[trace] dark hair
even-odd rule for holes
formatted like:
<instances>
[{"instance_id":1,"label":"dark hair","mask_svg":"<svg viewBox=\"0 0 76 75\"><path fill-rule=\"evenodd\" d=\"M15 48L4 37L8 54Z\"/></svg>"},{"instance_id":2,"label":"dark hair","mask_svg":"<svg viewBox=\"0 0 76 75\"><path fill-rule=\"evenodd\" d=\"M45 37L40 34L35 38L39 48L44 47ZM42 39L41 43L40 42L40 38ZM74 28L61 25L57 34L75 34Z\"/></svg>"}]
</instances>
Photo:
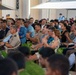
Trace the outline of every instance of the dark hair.
<instances>
[{"instance_id":1,"label":"dark hair","mask_svg":"<svg viewBox=\"0 0 76 75\"><path fill-rule=\"evenodd\" d=\"M53 20L56 22L58 22L58 19Z\"/></svg>"},{"instance_id":2,"label":"dark hair","mask_svg":"<svg viewBox=\"0 0 76 75\"><path fill-rule=\"evenodd\" d=\"M21 21L23 19L19 18L16 18L16 21Z\"/></svg>"},{"instance_id":3,"label":"dark hair","mask_svg":"<svg viewBox=\"0 0 76 75\"><path fill-rule=\"evenodd\" d=\"M61 13L58 15L62 15L62 13Z\"/></svg>"},{"instance_id":4,"label":"dark hair","mask_svg":"<svg viewBox=\"0 0 76 75\"><path fill-rule=\"evenodd\" d=\"M48 21L44 18L40 20L42 21L41 22L44 20L46 20L46 24L47 22Z\"/></svg>"},{"instance_id":5,"label":"dark hair","mask_svg":"<svg viewBox=\"0 0 76 75\"><path fill-rule=\"evenodd\" d=\"M29 20L31 19L35 19L32 17L30 17Z\"/></svg>"},{"instance_id":6,"label":"dark hair","mask_svg":"<svg viewBox=\"0 0 76 75\"><path fill-rule=\"evenodd\" d=\"M74 20L74 23L76 23L76 20Z\"/></svg>"},{"instance_id":7,"label":"dark hair","mask_svg":"<svg viewBox=\"0 0 76 75\"><path fill-rule=\"evenodd\" d=\"M5 20L1 21L4 23L7 23L7 21Z\"/></svg>"},{"instance_id":8,"label":"dark hair","mask_svg":"<svg viewBox=\"0 0 76 75\"><path fill-rule=\"evenodd\" d=\"M27 20L23 23L30 23L29 20Z\"/></svg>"},{"instance_id":9,"label":"dark hair","mask_svg":"<svg viewBox=\"0 0 76 75\"><path fill-rule=\"evenodd\" d=\"M21 18L17 18L17 20L21 20Z\"/></svg>"},{"instance_id":10,"label":"dark hair","mask_svg":"<svg viewBox=\"0 0 76 75\"><path fill-rule=\"evenodd\" d=\"M35 23L39 23L39 20L35 20L34 24Z\"/></svg>"},{"instance_id":11,"label":"dark hair","mask_svg":"<svg viewBox=\"0 0 76 75\"><path fill-rule=\"evenodd\" d=\"M15 20L12 18L9 19L12 20L12 25L16 24L15 23Z\"/></svg>"},{"instance_id":12,"label":"dark hair","mask_svg":"<svg viewBox=\"0 0 76 75\"><path fill-rule=\"evenodd\" d=\"M0 17L0 21L3 21L2 17L1 19Z\"/></svg>"},{"instance_id":13,"label":"dark hair","mask_svg":"<svg viewBox=\"0 0 76 75\"><path fill-rule=\"evenodd\" d=\"M61 34L59 30L57 29L55 29L53 30L56 36L60 39L61 39Z\"/></svg>"},{"instance_id":14,"label":"dark hair","mask_svg":"<svg viewBox=\"0 0 76 75\"><path fill-rule=\"evenodd\" d=\"M39 53L43 58L47 58L52 55L55 54L54 50L53 49L49 47L44 47L46 48L42 47L44 48L40 49Z\"/></svg>"},{"instance_id":15,"label":"dark hair","mask_svg":"<svg viewBox=\"0 0 76 75\"><path fill-rule=\"evenodd\" d=\"M42 19L38 22L41 24L43 20L44 20L48 21L45 19L46 18Z\"/></svg>"},{"instance_id":16,"label":"dark hair","mask_svg":"<svg viewBox=\"0 0 76 75\"><path fill-rule=\"evenodd\" d=\"M64 23L66 21L68 24L68 20L65 20L64 20Z\"/></svg>"},{"instance_id":17,"label":"dark hair","mask_svg":"<svg viewBox=\"0 0 76 75\"><path fill-rule=\"evenodd\" d=\"M53 27L50 25L47 24L45 25L47 29L51 29L56 27Z\"/></svg>"},{"instance_id":18,"label":"dark hair","mask_svg":"<svg viewBox=\"0 0 76 75\"><path fill-rule=\"evenodd\" d=\"M60 24L61 22L68 31L68 26L65 24L67 23L65 23L62 21L61 20Z\"/></svg>"},{"instance_id":19,"label":"dark hair","mask_svg":"<svg viewBox=\"0 0 76 75\"><path fill-rule=\"evenodd\" d=\"M54 22L54 20L50 20L50 22Z\"/></svg>"},{"instance_id":20,"label":"dark hair","mask_svg":"<svg viewBox=\"0 0 76 75\"><path fill-rule=\"evenodd\" d=\"M41 24L39 23L34 23L35 27L36 25L39 26L41 29Z\"/></svg>"},{"instance_id":21,"label":"dark hair","mask_svg":"<svg viewBox=\"0 0 76 75\"><path fill-rule=\"evenodd\" d=\"M40 25L42 21L43 20L39 20Z\"/></svg>"},{"instance_id":22,"label":"dark hair","mask_svg":"<svg viewBox=\"0 0 76 75\"><path fill-rule=\"evenodd\" d=\"M54 72L54 70L58 70L61 74L62 75L68 75L69 71L69 63L68 58L65 57L65 56L58 54L53 54L55 55L50 56L47 61L48 61L50 67Z\"/></svg>"},{"instance_id":23,"label":"dark hair","mask_svg":"<svg viewBox=\"0 0 76 75\"><path fill-rule=\"evenodd\" d=\"M10 52L8 55L8 57L12 59L17 63L18 69L24 69L25 67L25 57L22 53L18 52Z\"/></svg>"},{"instance_id":24,"label":"dark hair","mask_svg":"<svg viewBox=\"0 0 76 75\"><path fill-rule=\"evenodd\" d=\"M48 27L46 28L53 31L57 28L50 26Z\"/></svg>"},{"instance_id":25,"label":"dark hair","mask_svg":"<svg viewBox=\"0 0 76 75\"><path fill-rule=\"evenodd\" d=\"M0 61L0 75L12 75L15 71L16 75L17 75L17 71L18 71L17 65L12 59L6 58L1 60Z\"/></svg>"},{"instance_id":26,"label":"dark hair","mask_svg":"<svg viewBox=\"0 0 76 75\"><path fill-rule=\"evenodd\" d=\"M19 49L17 49L27 57L30 55L30 49L27 47L19 47Z\"/></svg>"},{"instance_id":27,"label":"dark hair","mask_svg":"<svg viewBox=\"0 0 76 75\"><path fill-rule=\"evenodd\" d=\"M17 26L15 25L10 26L17 31Z\"/></svg>"},{"instance_id":28,"label":"dark hair","mask_svg":"<svg viewBox=\"0 0 76 75\"><path fill-rule=\"evenodd\" d=\"M46 20L44 17L42 20Z\"/></svg>"},{"instance_id":29,"label":"dark hair","mask_svg":"<svg viewBox=\"0 0 76 75\"><path fill-rule=\"evenodd\" d=\"M21 20L24 22L26 21L22 18Z\"/></svg>"}]
</instances>

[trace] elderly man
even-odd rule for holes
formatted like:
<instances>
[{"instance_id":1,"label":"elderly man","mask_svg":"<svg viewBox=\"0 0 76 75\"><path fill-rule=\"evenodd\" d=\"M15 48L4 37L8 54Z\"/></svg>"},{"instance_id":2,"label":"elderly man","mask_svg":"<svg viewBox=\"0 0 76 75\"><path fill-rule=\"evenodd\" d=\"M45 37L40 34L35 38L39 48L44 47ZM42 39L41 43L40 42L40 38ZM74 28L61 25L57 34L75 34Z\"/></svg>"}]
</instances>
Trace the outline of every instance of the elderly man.
<instances>
[{"instance_id":1,"label":"elderly man","mask_svg":"<svg viewBox=\"0 0 76 75\"><path fill-rule=\"evenodd\" d=\"M11 25L12 27L12 20L7 20L7 27L9 30Z\"/></svg>"},{"instance_id":2,"label":"elderly man","mask_svg":"<svg viewBox=\"0 0 76 75\"><path fill-rule=\"evenodd\" d=\"M1 42L0 45L2 46L6 46L8 48L13 48L19 44L20 42L19 36L17 32L17 29L15 25L14 25L10 27L10 32L11 34L9 40L6 42Z\"/></svg>"}]
</instances>

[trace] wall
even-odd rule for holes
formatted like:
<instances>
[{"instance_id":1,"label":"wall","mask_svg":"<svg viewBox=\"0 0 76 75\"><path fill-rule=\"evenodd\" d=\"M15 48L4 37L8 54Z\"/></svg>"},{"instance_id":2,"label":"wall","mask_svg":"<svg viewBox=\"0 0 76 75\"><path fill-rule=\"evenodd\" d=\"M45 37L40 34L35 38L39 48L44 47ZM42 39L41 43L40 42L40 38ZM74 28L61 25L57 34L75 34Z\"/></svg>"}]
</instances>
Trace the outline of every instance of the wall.
<instances>
[{"instance_id":1,"label":"wall","mask_svg":"<svg viewBox=\"0 0 76 75\"><path fill-rule=\"evenodd\" d=\"M23 0L23 7L22 5L23 9L23 18L29 18L30 14L30 0Z\"/></svg>"},{"instance_id":2,"label":"wall","mask_svg":"<svg viewBox=\"0 0 76 75\"><path fill-rule=\"evenodd\" d=\"M55 19L56 17L56 10L47 9L43 9L39 11L41 12L40 13L39 17L40 19L45 18L47 19L48 17L50 21L50 19ZM41 3L45 3L49 1L50 0L39 0L40 2Z\"/></svg>"},{"instance_id":3,"label":"wall","mask_svg":"<svg viewBox=\"0 0 76 75\"><path fill-rule=\"evenodd\" d=\"M42 9L40 9L39 14L39 19L46 18L47 18L49 17L48 12L49 14L49 10L45 9L40 10ZM49 0L39 0L39 4L44 3L45 3Z\"/></svg>"},{"instance_id":4,"label":"wall","mask_svg":"<svg viewBox=\"0 0 76 75\"><path fill-rule=\"evenodd\" d=\"M55 17L58 18L59 17L59 13L62 13L64 15L62 16L66 16L64 17L68 19L74 17L72 18L76 19L76 10L70 10L62 9L60 10L55 10L55 12L52 12L51 10L52 16L51 14L51 18L55 18ZM76 0L48 0L51 1L76 1ZM56 13L56 15L54 14L52 13ZM56 16L54 16L54 15L55 15Z\"/></svg>"},{"instance_id":5,"label":"wall","mask_svg":"<svg viewBox=\"0 0 76 75\"><path fill-rule=\"evenodd\" d=\"M59 15L61 12L64 17L65 15L65 18L68 17L68 14L66 9L59 9L61 10L56 10L56 18L59 18Z\"/></svg>"},{"instance_id":6,"label":"wall","mask_svg":"<svg viewBox=\"0 0 76 75\"><path fill-rule=\"evenodd\" d=\"M76 10L69 10L67 11L68 13L68 19L71 18L72 18L76 19Z\"/></svg>"},{"instance_id":7,"label":"wall","mask_svg":"<svg viewBox=\"0 0 76 75\"><path fill-rule=\"evenodd\" d=\"M2 18L2 10L0 10L0 18ZM2 4L2 1L0 1L0 4Z\"/></svg>"},{"instance_id":8,"label":"wall","mask_svg":"<svg viewBox=\"0 0 76 75\"><path fill-rule=\"evenodd\" d=\"M59 13L62 13L64 15L62 16L66 16L64 17L68 19L74 17L72 18L76 19L76 10L69 10L63 9L61 10L57 10L56 13L57 11L56 15L57 19L59 17Z\"/></svg>"},{"instance_id":9,"label":"wall","mask_svg":"<svg viewBox=\"0 0 76 75\"><path fill-rule=\"evenodd\" d=\"M0 9L0 18L2 18L2 11Z\"/></svg>"},{"instance_id":10,"label":"wall","mask_svg":"<svg viewBox=\"0 0 76 75\"><path fill-rule=\"evenodd\" d=\"M17 11L18 13L18 17L21 18L22 18L23 14L23 0L19 0L19 10Z\"/></svg>"},{"instance_id":11,"label":"wall","mask_svg":"<svg viewBox=\"0 0 76 75\"><path fill-rule=\"evenodd\" d=\"M39 19L39 14L40 16L39 11L41 10L35 9L36 10L32 9L30 11L30 17L34 17L34 19ZM39 0L30 0L30 8L39 4Z\"/></svg>"},{"instance_id":12,"label":"wall","mask_svg":"<svg viewBox=\"0 0 76 75\"><path fill-rule=\"evenodd\" d=\"M16 0L2 0L2 4L8 6L10 8L11 8L15 9L16 5ZM5 19L6 17L6 15L9 14L11 14L9 15L13 18L15 18L15 10L2 10L2 15Z\"/></svg>"},{"instance_id":13,"label":"wall","mask_svg":"<svg viewBox=\"0 0 76 75\"><path fill-rule=\"evenodd\" d=\"M57 10L53 9L51 10L50 11L50 15L49 19L51 20L52 19L56 19L57 18L56 15L56 11Z\"/></svg>"},{"instance_id":14,"label":"wall","mask_svg":"<svg viewBox=\"0 0 76 75\"><path fill-rule=\"evenodd\" d=\"M48 0L51 1L76 1L76 0Z\"/></svg>"}]
</instances>

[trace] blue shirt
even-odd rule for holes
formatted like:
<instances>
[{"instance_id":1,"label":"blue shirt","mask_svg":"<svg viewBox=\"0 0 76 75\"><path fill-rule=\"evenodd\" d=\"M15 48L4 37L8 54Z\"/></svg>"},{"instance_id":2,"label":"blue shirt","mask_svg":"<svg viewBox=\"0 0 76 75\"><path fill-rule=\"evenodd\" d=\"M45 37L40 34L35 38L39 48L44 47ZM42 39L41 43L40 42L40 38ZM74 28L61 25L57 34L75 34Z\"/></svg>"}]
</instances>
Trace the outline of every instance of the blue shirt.
<instances>
[{"instance_id":1,"label":"blue shirt","mask_svg":"<svg viewBox=\"0 0 76 75\"><path fill-rule=\"evenodd\" d=\"M64 16L60 16L58 20L60 21L65 20L65 17Z\"/></svg>"},{"instance_id":2,"label":"blue shirt","mask_svg":"<svg viewBox=\"0 0 76 75\"><path fill-rule=\"evenodd\" d=\"M29 25L27 29L27 32L30 32L32 34L29 36L34 37L35 36L35 32L33 27L30 25Z\"/></svg>"},{"instance_id":3,"label":"blue shirt","mask_svg":"<svg viewBox=\"0 0 76 75\"><path fill-rule=\"evenodd\" d=\"M54 38L50 37L49 38L47 42L48 44L54 40Z\"/></svg>"},{"instance_id":4,"label":"blue shirt","mask_svg":"<svg viewBox=\"0 0 76 75\"><path fill-rule=\"evenodd\" d=\"M27 28L22 26L20 29L19 34L21 43L25 43L26 42L26 38Z\"/></svg>"},{"instance_id":5,"label":"blue shirt","mask_svg":"<svg viewBox=\"0 0 76 75\"><path fill-rule=\"evenodd\" d=\"M6 37L3 41L4 42L8 42L12 35L11 33L10 35Z\"/></svg>"}]
</instances>

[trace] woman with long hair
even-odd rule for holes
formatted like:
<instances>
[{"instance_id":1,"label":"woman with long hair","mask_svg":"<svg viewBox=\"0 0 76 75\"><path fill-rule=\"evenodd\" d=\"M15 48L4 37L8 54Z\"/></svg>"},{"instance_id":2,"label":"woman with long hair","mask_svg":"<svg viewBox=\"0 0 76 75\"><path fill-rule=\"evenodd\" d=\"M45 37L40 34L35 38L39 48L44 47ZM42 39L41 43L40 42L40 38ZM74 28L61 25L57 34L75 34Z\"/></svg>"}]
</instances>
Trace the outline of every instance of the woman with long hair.
<instances>
[{"instance_id":1,"label":"woman with long hair","mask_svg":"<svg viewBox=\"0 0 76 75\"><path fill-rule=\"evenodd\" d=\"M60 44L60 40L59 37L60 39L60 34L58 30L54 28L49 27L48 30L48 35L50 36L45 36L42 40L43 46L45 47L49 47L55 50L57 50L59 48ZM53 39L52 41L48 43L48 37L54 38Z\"/></svg>"},{"instance_id":2,"label":"woman with long hair","mask_svg":"<svg viewBox=\"0 0 76 75\"><path fill-rule=\"evenodd\" d=\"M61 28L62 29L61 36L61 42L64 43L66 42L71 43L73 41L70 39L70 35L67 29L67 25L63 22L60 22Z\"/></svg>"}]
</instances>

